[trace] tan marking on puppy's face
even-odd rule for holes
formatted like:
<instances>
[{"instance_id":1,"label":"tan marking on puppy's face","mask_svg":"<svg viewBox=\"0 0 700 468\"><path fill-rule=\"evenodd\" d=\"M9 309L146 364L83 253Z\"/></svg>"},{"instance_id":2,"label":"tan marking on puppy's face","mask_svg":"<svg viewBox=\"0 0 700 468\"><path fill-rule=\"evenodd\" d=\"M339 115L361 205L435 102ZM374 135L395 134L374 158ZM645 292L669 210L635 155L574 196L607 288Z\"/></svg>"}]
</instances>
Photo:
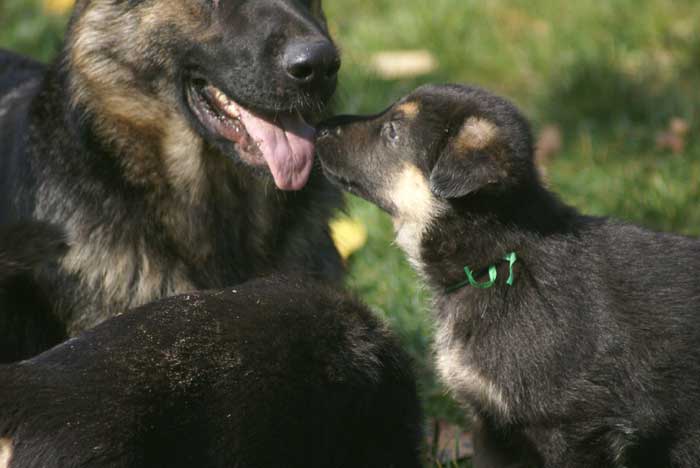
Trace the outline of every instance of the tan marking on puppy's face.
<instances>
[{"instance_id":1,"label":"tan marking on puppy's face","mask_svg":"<svg viewBox=\"0 0 700 468\"><path fill-rule=\"evenodd\" d=\"M415 119L418 115L420 111L420 107L417 101L410 101L399 105L395 107L394 112L399 112L403 114L405 118L411 119Z\"/></svg>"},{"instance_id":2,"label":"tan marking on puppy's face","mask_svg":"<svg viewBox=\"0 0 700 468\"><path fill-rule=\"evenodd\" d=\"M493 143L498 133L498 127L493 123L486 119L475 117L469 117L465 122L455 140L455 148L457 151L466 152L485 149Z\"/></svg>"},{"instance_id":3,"label":"tan marking on puppy's face","mask_svg":"<svg viewBox=\"0 0 700 468\"><path fill-rule=\"evenodd\" d=\"M420 169L416 166L409 163L405 163L399 173L393 178L393 182L386 196L386 198L392 202L396 210L396 217L406 221L414 221L423 224L433 217L436 210L436 205L437 201L430 190L428 181Z\"/></svg>"},{"instance_id":4,"label":"tan marking on puppy's face","mask_svg":"<svg viewBox=\"0 0 700 468\"><path fill-rule=\"evenodd\" d=\"M9 468L12 460L13 452L13 440L6 438L0 438L0 468Z\"/></svg>"},{"instance_id":5,"label":"tan marking on puppy's face","mask_svg":"<svg viewBox=\"0 0 700 468\"><path fill-rule=\"evenodd\" d=\"M397 243L406 253L414 266L419 267L418 263L420 259L420 246L422 235L436 217L443 211L444 205L431 192L428 180L418 167L409 163L405 163L402 169L394 178L390 188L385 196L394 206L393 218L397 236Z\"/></svg>"}]
</instances>

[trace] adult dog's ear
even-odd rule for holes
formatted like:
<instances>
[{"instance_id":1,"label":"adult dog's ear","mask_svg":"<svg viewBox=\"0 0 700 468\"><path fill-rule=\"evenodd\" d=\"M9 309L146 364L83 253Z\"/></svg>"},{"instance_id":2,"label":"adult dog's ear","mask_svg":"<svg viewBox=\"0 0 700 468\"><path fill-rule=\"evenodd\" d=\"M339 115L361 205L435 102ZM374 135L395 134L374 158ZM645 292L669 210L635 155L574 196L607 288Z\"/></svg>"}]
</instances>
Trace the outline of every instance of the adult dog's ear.
<instances>
[{"instance_id":1,"label":"adult dog's ear","mask_svg":"<svg viewBox=\"0 0 700 468\"><path fill-rule=\"evenodd\" d=\"M470 117L463 124L455 136L449 137L431 173L430 184L432 192L437 196L443 198L458 198L477 191L490 184L497 184L505 175L501 154L502 147L499 143L499 136L498 127L488 120L474 117Z\"/></svg>"}]
</instances>

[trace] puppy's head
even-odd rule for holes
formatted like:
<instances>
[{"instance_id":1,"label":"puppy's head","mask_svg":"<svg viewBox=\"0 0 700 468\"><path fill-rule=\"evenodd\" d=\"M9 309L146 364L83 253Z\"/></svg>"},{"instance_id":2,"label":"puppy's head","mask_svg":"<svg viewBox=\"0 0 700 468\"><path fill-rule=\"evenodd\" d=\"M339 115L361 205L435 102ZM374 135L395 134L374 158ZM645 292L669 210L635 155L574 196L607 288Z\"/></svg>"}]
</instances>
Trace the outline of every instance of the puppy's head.
<instances>
[{"instance_id":1,"label":"puppy's head","mask_svg":"<svg viewBox=\"0 0 700 468\"><path fill-rule=\"evenodd\" d=\"M463 200L479 195L501 194L537 180L532 158L532 137L527 122L511 103L484 90L472 87L451 85L421 87L380 114L366 117L340 116L325 122L319 128L317 151L327 176L339 186L376 204L399 221L426 224L440 213L458 207Z\"/></svg>"}]
</instances>

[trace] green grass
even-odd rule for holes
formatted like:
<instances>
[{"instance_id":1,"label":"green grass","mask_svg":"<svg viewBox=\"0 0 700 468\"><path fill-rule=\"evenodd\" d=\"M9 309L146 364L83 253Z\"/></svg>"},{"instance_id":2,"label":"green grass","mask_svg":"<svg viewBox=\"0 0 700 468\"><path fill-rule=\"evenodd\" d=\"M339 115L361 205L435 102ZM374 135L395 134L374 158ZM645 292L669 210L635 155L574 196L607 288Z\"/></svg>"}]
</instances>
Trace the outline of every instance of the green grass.
<instances>
[{"instance_id":1,"label":"green grass","mask_svg":"<svg viewBox=\"0 0 700 468\"><path fill-rule=\"evenodd\" d=\"M0 0L0 47L27 54L44 61L48 60L57 53L61 45L61 39L67 18L60 16L43 14L39 8L40 2L36 0Z\"/></svg>"},{"instance_id":2,"label":"green grass","mask_svg":"<svg viewBox=\"0 0 700 468\"><path fill-rule=\"evenodd\" d=\"M424 82L462 82L479 84L514 99L531 119L535 130L551 122L561 127L565 143L563 152L552 162L548 170L551 187L565 200L590 214L615 216L661 230L670 230L692 235L700 235L700 145L698 141L700 90L700 5L696 0L611 0L607 2L578 2L543 0L337 0L325 2L331 29L345 53L338 98L340 112L375 112ZM359 199L349 199L349 212L369 226L369 243L351 262L349 284L382 316L390 322L416 360L428 415L464 424L465 417L436 381L432 368L430 346L432 327L428 310L429 297L394 244L389 218ZM9 47L46 59L56 51L63 19L38 15L24 0L5 0L0 5L0 46ZM408 80L381 80L368 67L373 53L397 49L428 49L436 56L440 67L430 75ZM673 116L685 119L691 127L685 152L677 154L655 149L655 138Z\"/></svg>"}]
</instances>

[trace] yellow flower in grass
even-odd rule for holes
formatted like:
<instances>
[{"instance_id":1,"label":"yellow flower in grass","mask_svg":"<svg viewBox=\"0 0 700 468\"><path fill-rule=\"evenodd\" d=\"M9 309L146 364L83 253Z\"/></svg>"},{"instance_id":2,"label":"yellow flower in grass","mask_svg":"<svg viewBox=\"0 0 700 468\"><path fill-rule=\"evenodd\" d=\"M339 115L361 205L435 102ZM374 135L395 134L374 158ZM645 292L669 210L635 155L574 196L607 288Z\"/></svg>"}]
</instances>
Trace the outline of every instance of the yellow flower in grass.
<instances>
[{"instance_id":1,"label":"yellow flower in grass","mask_svg":"<svg viewBox=\"0 0 700 468\"><path fill-rule=\"evenodd\" d=\"M338 218L331 222L330 226L331 230L331 235L336 246L343 259L346 260L354 253L361 249L367 243L367 229L363 224L355 220L348 218Z\"/></svg>"},{"instance_id":2,"label":"yellow flower in grass","mask_svg":"<svg viewBox=\"0 0 700 468\"><path fill-rule=\"evenodd\" d=\"M74 0L43 0L43 8L46 13L56 15L60 15L65 14L72 8L74 4Z\"/></svg>"}]
</instances>

